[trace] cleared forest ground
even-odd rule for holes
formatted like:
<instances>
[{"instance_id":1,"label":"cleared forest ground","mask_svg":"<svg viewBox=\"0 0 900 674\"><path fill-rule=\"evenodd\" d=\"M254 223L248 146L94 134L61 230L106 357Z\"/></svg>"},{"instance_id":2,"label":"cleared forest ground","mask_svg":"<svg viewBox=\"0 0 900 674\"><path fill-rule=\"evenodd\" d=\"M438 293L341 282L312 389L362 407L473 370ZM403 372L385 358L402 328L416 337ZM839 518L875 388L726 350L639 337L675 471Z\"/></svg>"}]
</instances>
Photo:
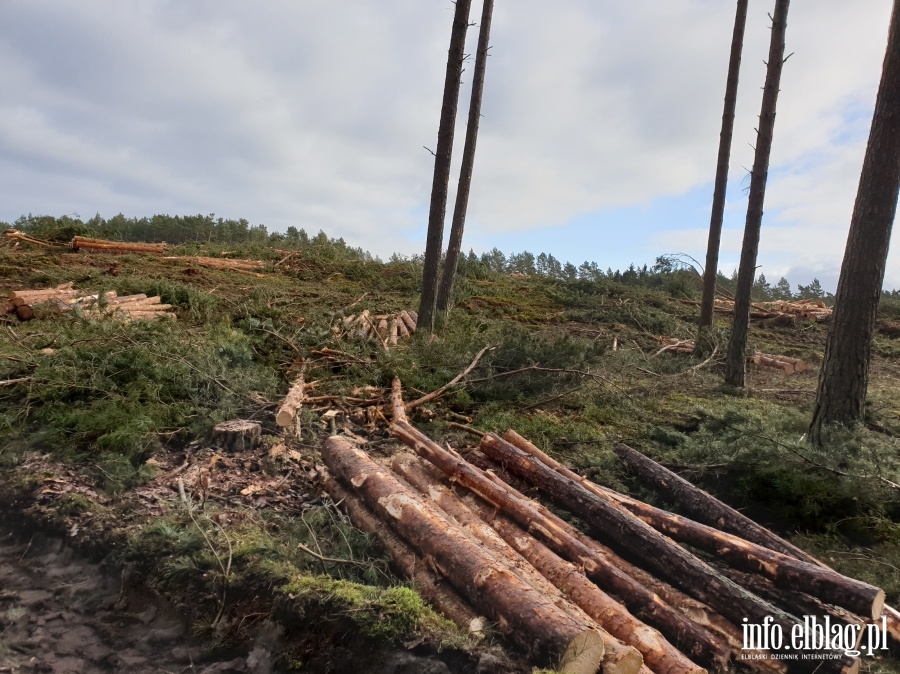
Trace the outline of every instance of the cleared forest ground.
<instances>
[{"instance_id":1,"label":"cleared forest ground","mask_svg":"<svg viewBox=\"0 0 900 674\"><path fill-rule=\"evenodd\" d=\"M286 627L294 645L278 666L303 671L360 671L356 655L376 659L391 651L436 654L450 671L531 671L492 630L480 642L435 614L391 572L376 541L352 528L324 495L318 474L320 441L334 432L358 439L371 455L388 456L399 450L381 415L395 374L413 399L448 384L485 346L494 346L459 385L412 413L412 422L457 448L475 444L470 435L450 425L463 423L487 432L514 428L561 462L600 483L653 502L611 451L616 440L635 446L848 575L884 588L890 603L900 599L900 490L899 312L888 303L882 308L870 386L871 424L833 438L821 451L804 443L827 326L813 321L753 321L750 349L805 360L810 367L795 375L751 365L745 392L724 389L718 360L661 350L664 338L692 339L699 308L683 302L693 291L683 279L657 290L608 281L565 281L487 273L460 278L456 308L440 339L428 345L414 339L386 349L340 330L342 318L357 313L391 314L416 307L420 267L412 262L378 263L344 259L314 248L287 256L268 247L231 247L229 257L264 261L258 272L199 265L196 257L221 257L219 247L172 247L169 260L150 255L33 251L0 249L0 291L46 288L72 281L76 290L157 296L172 306L178 320L145 322L36 309L35 320L0 319L0 460L3 504L19 527L42 527L66 537L82 550L132 567L145 585L182 599L200 635L227 645L249 637L256 623L274 617ZM255 450L229 455L208 441L213 424L237 417L261 422L265 441ZM317 399L299 410L299 432L286 432L274 423L276 406L301 368ZM866 660L868 671L899 671L887 660ZM716 322L723 351L727 316Z\"/></svg>"}]
</instances>

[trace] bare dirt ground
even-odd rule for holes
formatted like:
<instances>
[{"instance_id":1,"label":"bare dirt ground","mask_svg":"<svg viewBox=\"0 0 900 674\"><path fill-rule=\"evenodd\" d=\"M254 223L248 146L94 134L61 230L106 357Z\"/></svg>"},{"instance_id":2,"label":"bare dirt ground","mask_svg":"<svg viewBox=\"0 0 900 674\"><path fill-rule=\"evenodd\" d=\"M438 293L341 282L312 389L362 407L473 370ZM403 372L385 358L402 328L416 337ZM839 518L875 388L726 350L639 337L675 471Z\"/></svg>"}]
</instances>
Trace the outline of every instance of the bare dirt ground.
<instances>
[{"instance_id":1,"label":"bare dirt ground","mask_svg":"<svg viewBox=\"0 0 900 674\"><path fill-rule=\"evenodd\" d=\"M113 672L129 672L135 674L267 674L272 671L272 653L260 642L244 654L212 652L191 640L186 621L162 600L149 593L123 589L123 583L99 565L83 560L61 541L37 535L29 541L20 540L0 529L0 673L46 672L56 674L97 674Z\"/></svg>"}]
</instances>

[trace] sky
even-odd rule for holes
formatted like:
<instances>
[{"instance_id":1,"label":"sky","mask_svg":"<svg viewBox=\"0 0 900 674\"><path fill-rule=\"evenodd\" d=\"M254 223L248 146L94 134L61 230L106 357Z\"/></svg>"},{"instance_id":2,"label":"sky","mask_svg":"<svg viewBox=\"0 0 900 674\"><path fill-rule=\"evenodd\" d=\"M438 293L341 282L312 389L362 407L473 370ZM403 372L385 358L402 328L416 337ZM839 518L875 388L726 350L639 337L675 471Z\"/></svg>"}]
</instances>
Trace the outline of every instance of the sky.
<instances>
[{"instance_id":1,"label":"sky","mask_svg":"<svg viewBox=\"0 0 900 674\"><path fill-rule=\"evenodd\" d=\"M0 221L12 222L23 214L93 217L206 214L243 219L279 232L292 225L314 234L321 230L382 257L423 253L436 138L454 4L449 0L194 0L2 0L0 15ZM659 254L683 253L704 260L735 3L715 0L565 0L555 3L499 0L496 4L464 249L545 252L571 262L596 261L602 269L652 264ZM795 286L817 277L828 291L836 287L885 50L891 0L793 0L787 20L787 62L782 76L758 264L771 283L785 275ZM773 2L752 0L747 20L720 266L727 275L738 265ZM445 237L449 229L474 63L464 71ZM889 256L885 287L900 288L900 249ZM474 54L478 26L468 29L467 52ZM474 1L470 21L478 22L482 3Z\"/></svg>"}]
</instances>

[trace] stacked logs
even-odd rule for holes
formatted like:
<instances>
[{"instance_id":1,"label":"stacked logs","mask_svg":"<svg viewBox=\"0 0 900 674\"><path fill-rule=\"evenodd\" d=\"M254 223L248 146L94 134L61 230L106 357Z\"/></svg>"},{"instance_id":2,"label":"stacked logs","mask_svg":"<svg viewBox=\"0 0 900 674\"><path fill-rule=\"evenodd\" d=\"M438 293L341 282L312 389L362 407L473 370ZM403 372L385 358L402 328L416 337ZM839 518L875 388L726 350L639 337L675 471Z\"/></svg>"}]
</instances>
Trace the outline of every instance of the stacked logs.
<instances>
[{"instance_id":1,"label":"stacked logs","mask_svg":"<svg viewBox=\"0 0 900 674\"><path fill-rule=\"evenodd\" d=\"M71 248L76 251L82 250L98 252L127 253L156 253L160 254L166 252L168 248L167 244L163 243L151 243L119 242L78 236L74 236L71 242Z\"/></svg>"},{"instance_id":2,"label":"stacked logs","mask_svg":"<svg viewBox=\"0 0 900 674\"><path fill-rule=\"evenodd\" d=\"M171 304L162 304L159 296L148 297L145 293L119 297L115 291L101 293L73 289L73 281L48 289L9 291L3 309L6 314L14 314L22 321L32 320L35 316L34 306L43 305L49 312L63 313L78 309L86 316L99 317L111 316L123 320L153 320L161 318L175 319Z\"/></svg>"},{"instance_id":3,"label":"stacked logs","mask_svg":"<svg viewBox=\"0 0 900 674\"><path fill-rule=\"evenodd\" d=\"M787 318L794 319L798 318L818 322L828 322L832 313L832 309L828 308L822 300L789 301L779 300L768 302L754 302L751 306L750 318L762 319ZM714 310L718 313L733 314L734 304L733 300L715 299Z\"/></svg>"},{"instance_id":4,"label":"stacked logs","mask_svg":"<svg viewBox=\"0 0 900 674\"><path fill-rule=\"evenodd\" d=\"M409 340L416 331L418 315L413 311L402 311L390 314L372 315L367 309L358 314L345 317L335 329L341 335L348 335L354 339L369 341L374 340L386 350L396 345L402 340Z\"/></svg>"},{"instance_id":5,"label":"stacked logs","mask_svg":"<svg viewBox=\"0 0 900 674\"><path fill-rule=\"evenodd\" d=\"M875 620L897 639L900 614L885 606L881 589L841 575L624 444L616 444L616 452L629 467L698 520L669 513L589 481L556 462L514 431L483 436L478 450L464 457L424 436L406 420L397 379L392 396L394 419L389 431L416 452L394 457L387 468L339 437L328 438L321 452L329 472L325 487L359 527L382 536L397 565L436 606L467 626L479 613L497 624L545 664L554 662L564 672L656 672L660 674L699 674L704 666L719 670L747 653L760 658L740 662L768 671L858 672L859 660L840 651L806 652L767 659L764 651L743 651L746 625L775 624L788 636L807 614L863 634ZM587 531L576 528L515 487L534 491L579 518ZM572 659L579 648L586 657Z\"/></svg>"}]
</instances>

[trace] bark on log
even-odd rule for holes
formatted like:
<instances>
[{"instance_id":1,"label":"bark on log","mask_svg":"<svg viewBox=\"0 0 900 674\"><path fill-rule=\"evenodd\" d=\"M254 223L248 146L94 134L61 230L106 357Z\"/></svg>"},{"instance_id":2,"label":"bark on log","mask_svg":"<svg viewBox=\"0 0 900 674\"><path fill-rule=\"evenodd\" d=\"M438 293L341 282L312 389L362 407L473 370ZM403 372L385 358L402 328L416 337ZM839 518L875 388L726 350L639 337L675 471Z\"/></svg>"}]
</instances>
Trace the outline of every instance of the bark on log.
<instances>
[{"instance_id":1,"label":"bark on log","mask_svg":"<svg viewBox=\"0 0 900 674\"><path fill-rule=\"evenodd\" d=\"M391 317L388 322L388 344L392 346L397 345L398 341L398 321L395 317Z\"/></svg>"},{"instance_id":2,"label":"bark on log","mask_svg":"<svg viewBox=\"0 0 900 674\"><path fill-rule=\"evenodd\" d=\"M604 661L604 672L619 671L638 671L644 659L657 674L698 674L704 670L693 663L664 639L660 633L632 617L622 605L598 588L576 566L561 558L483 501L468 493L460 497L470 514L477 517L482 524L486 523L510 546L542 574L542 578L552 583L553 592L562 591L591 618L597 621L609 634L602 633L606 650ZM411 461L408 455L401 459L395 458L391 464L401 470L404 478L450 513L445 504L456 511L453 492L415 458ZM623 648L623 642L631 646Z\"/></svg>"},{"instance_id":3,"label":"bark on log","mask_svg":"<svg viewBox=\"0 0 900 674\"><path fill-rule=\"evenodd\" d=\"M807 563L708 526L662 510L591 482L564 467L513 431L508 431L505 437L508 442L564 477L574 481L595 496L613 505L621 505L651 527L675 539L711 553L738 569L762 575L770 579L777 587L805 592L827 603L831 603L866 617L879 618L883 612L884 593L881 589L816 565ZM616 448L617 452L626 453L636 451L620 443Z\"/></svg>"},{"instance_id":4,"label":"bark on log","mask_svg":"<svg viewBox=\"0 0 900 674\"><path fill-rule=\"evenodd\" d=\"M743 644L743 638L740 630L722 616L704 604L691 597L664 581L626 560L610 549L594 540L567 522L563 520L537 501L532 501L532 505L543 515L597 554L607 556L613 564L646 588L660 597L665 603L679 611L693 621L719 636L734 654L738 654ZM511 485L523 492L530 487L477 450L466 455L467 460L486 471L486 475L501 485ZM785 667L781 666L776 668L783 671ZM774 660L779 665L783 664Z\"/></svg>"},{"instance_id":5,"label":"bark on log","mask_svg":"<svg viewBox=\"0 0 900 674\"><path fill-rule=\"evenodd\" d=\"M399 339L407 340L411 337L411 333L399 314L395 318L395 323L397 328L398 334Z\"/></svg>"},{"instance_id":6,"label":"bark on log","mask_svg":"<svg viewBox=\"0 0 900 674\"><path fill-rule=\"evenodd\" d=\"M728 659L729 649L705 630L668 606L656 595L619 569L609 558L586 546L539 512L528 500L510 487L497 484L473 465L435 443L404 421L396 421L390 425L390 432L416 451L422 457L443 471L451 481L463 485L511 518L561 556L583 567L586 575L603 588L619 597L631 611L657 628L689 656L705 664L720 666Z\"/></svg>"},{"instance_id":7,"label":"bark on log","mask_svg":"<svg viewBox=\"0 0 900 674\"><path fill-rule=\"evenodd\" d=\"M597 673L603 656L603 641L592 626L565 613L524 582L457 527L444 515L403 485L385 469L340 437L332 436L323 443L322 452L323 460L335 476L348 485L352 485L369 506L422 554L430 558L436 567L460 593L492 617L508 624L513 632L546 658L561 661L561 671Z\"/></svg>"},{"instance_id":8,"label":"bark on log","mask_svg":"<svg viewBox=\"0 0 900 674\"><path fill-rule=\"evenodd\" d=\"M485 625L485 619L477 614L473 608L444 580L427 567L423 560L419 559L411 547L388 528L369 510L355 494L345 488L330 475L325 475L323 482L326 490L334 502L339 504L354 526L363 531L377 536L392 559L396 570L405 577L411 580L416 590L438 611L470 633L481 633Z\"/></svg>"},{"instance_id":9,"label":"bark on log","mask_svg":"<svg viewBox=\"0 0 900 674\"><path fill-rule=\"evenodd\" d=\"M825 568L830 568L812 555L795 546L721 501L624 443L618 443L613 447L618 456L640 477L690 513L698 520L738 535L747 540L806 562ZM889 632L894 640L900 643L900 615L894 607L884 606Z\"/></svg>"},{"instance_id":10,"label":"bark on log","mask_svg":"<svg viewBox=\"0 0 900 674\"><path fill-rule=\"evenodd\" d=\"M416 329L416 323L410 314L411 313L404 310L400 312L399 316L401 320L407 329L410 334L415 333Z\"/></svg>"},{"instance_id":11,"label":"bark on log","mask_svg":"<svg viewBox=\"0 0 900 674\"><path fill-rule=\"evenodd\" d=\"M301 373L297 378L291 387L288 393L282 402L276 414L276 422L278 426L283 427L291 426L294 422L297 412L301 406L306 395L306 383L303 375Z\"/></svg>"},{"instance_id":12,"label":"bark on log","mask_svg":"<svg viewBox=\"0 0 900 674\"><path fill-rule=\"evenodd\" d=\"M779 626L784 634L790 634L797 619L742 588L623 508L620 504L605 499L585 488L580 482L560 474L534 457L490 432L482 437L480 447L487 456L499 462L515 474L537 486L544 494L583 519L599 537L606 538L613 548L617 547L693 597L707 604L737 625L746 620L760 624L767 619ZM832 659L829 652L821 661L809 660L810 666L819 667L824 671L848 672L859 667L858 660L848 656Z\"/></svg>"},{"instance_id":13,"label":"bark on log","mask_svg":"<svg viewBox=\"0 0 900 674\"><path fill-rule=\"evenodd\" d=\"M212 441L224 450L234 452L252 450L258 445L261 439L261 425L257 422L245 420L232 420L216 424L213 429Z\"/></svg>"}]
</instances>

